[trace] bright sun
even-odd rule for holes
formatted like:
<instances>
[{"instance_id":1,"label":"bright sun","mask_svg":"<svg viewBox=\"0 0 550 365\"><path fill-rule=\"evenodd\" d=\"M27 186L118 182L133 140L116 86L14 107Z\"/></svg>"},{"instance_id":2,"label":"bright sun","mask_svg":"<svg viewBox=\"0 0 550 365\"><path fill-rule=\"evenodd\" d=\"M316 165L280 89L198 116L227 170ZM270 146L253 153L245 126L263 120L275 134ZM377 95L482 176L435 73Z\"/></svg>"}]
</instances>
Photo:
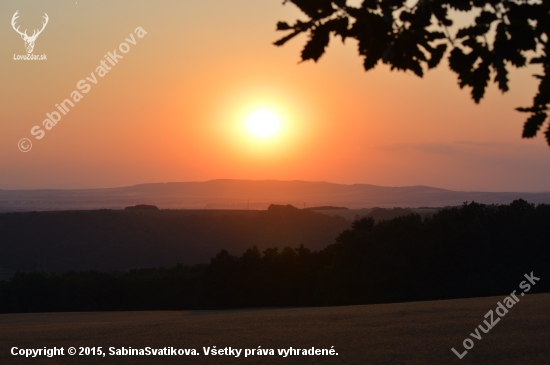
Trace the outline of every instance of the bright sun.
<instances>
[{"instance_id":1,"label":"bright sun","mask_svg":"<svg viewBox=\"0 0 550 365\"><path fill-rule=\"evenodd\" d=\"M280 118L274 112L267 110L257 110L250 115L247 120L247 128L254 136L262 138L266 138L274 136L279 130L281 125Z\"/></svg>"}]
</instances>

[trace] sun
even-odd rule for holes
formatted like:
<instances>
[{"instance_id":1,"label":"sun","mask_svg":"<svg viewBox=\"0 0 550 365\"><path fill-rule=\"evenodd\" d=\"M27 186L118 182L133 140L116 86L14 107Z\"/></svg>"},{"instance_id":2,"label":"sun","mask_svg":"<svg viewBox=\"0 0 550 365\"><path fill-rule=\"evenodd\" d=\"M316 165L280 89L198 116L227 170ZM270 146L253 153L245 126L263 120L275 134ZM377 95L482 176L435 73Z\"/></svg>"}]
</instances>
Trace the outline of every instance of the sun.
<instances>
[{"instance_id":1,"label":"sun","mask_svg":"<svg viewBox=\"0 0 550 365\"><path fill-rule=\"evenodd\" d=\"M246 124L249 132L255 136L261 138L267 138L275 136L279 131L281 127L281 122L279 116L275 113L269 110L257 110L252 113L247 119L247 123Z\"/></svg>"}]
</instances>

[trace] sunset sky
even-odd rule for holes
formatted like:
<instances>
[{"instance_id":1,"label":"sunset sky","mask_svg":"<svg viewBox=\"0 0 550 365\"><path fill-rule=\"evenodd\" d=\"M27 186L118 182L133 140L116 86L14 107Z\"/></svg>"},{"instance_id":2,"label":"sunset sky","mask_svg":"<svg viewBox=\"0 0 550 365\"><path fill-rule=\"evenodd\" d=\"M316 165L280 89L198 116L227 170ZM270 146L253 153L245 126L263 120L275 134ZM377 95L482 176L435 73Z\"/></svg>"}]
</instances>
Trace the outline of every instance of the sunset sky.
<instances>
[{"instance_id":1,"label":"sunset sky","mask_svg":"<svg viewBox=\"0 0 550 365\"><path fill-rule=\"evenodd\" d=\"M460 90L445 60L422 80L409 73L390 72L385 65L365 73L354 42L332 41L327 54L318 62L297 63L306 38L300 37L280 48L271 44L284 34L274 31L278 20L292 21L303 15L291 4L283 6L281 0L199 0L121 1L105 0L51 1L3 0L0 9L0 189L117 187L150 182L200 181L224 178L328 181L338 183L363 183L391 186L425 185L456 190L519 191L550 191L550 150L542 136L532 140L520 139L525 115L514 111L514 107L529 106L536 89L535 66L510 73L511 91L503 96L493 84L480 105L474 105L467 90ZM94 73L107 52L112 52L133 33L136 44L115 64L52 129L39 141L29 132L77 88L77 83ZM20 30L39 28L46 12L50 22L37 39L33 54L47 54L47 61L14 60L14 55L26 54L24 42L11 26L11 18L18 10ZM270 115L274 135L259 135L250 129L251 116L258 112ZM24 154L18 149L18 141L23 138L32 140L32 150ZM139 27L148 32L140 39L133 32Z\"/></svg>"}]
</instances>

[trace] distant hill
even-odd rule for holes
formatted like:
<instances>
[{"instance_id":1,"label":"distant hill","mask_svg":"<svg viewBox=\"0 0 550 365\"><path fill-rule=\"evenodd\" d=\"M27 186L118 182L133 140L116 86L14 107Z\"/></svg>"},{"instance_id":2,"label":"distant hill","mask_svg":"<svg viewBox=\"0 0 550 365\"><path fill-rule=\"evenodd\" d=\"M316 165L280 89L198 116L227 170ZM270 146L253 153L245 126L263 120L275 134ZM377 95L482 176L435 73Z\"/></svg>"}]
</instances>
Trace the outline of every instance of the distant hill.
<instances>
[{"instance_id":1,"label":"distant hill","mask_svg":"<svg viewBox=\"0 0 550 365\"><path fill-rule=\"evenodd\" d=\"M322 182L264 180L266 181L239 180L214 180L203 182L182 182L143 184L126 187L101 189L51 190L0 190L0 212L43 210L78 210L108 208L117 209L140 204L154 205L162 209L266 209L271 204L291 204L298 207L307 206L334 206L347 207L351 209L379 207L385 208L402 207L434 207L457 206L466 201L474 201L486 204L508 204L517 199L523 199L533 203L550 203L550 193L486 192L464 192L441 189L426 186L386 187L364 184L347 185Z\"/></svg>"},{"instance_id":2,"label":"distant hill","mask_svg":"<svg viewBox=\"0 0 550 365\"><path fill-rule=\"evenodd\" d=\"M126 210L159 210L159 208L153 205L148 205L140 204L142 205L129 206L124 209Z\"/></svg>"},{"instance_id":3,"label":"distant hill","mask_svg":"<svg viewBox=\"0 0 550 365\"><path fill-rule=\"evenodd\" d=\"M113 210L0 213L0 280L18 271L34 270L59 273L70 271L100 270L107 271L149 267L172 266L178 263L189 264L208 263L212 257L222 249L238 254L255 245L262 251L271 247L297 247L302 244L309 249L320 250L333 243L338 234L352 225L343 217L334 217L289 206L273 206L265 211L233 211Z\"/></svg>"}]
</instances>

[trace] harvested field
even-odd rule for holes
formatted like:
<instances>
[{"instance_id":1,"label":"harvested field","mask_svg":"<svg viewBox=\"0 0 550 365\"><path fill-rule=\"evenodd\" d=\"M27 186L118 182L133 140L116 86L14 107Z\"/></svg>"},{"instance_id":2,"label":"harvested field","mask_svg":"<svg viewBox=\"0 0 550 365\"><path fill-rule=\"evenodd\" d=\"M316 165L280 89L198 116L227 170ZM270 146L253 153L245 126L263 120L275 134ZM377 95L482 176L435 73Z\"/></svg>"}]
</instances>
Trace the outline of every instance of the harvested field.
<instances>
[{"instance_id":1,"label":"harvested field","mask_svg":"<svg viewBox=\"0 0 550 365\"><path fill-rule=\"evenodd\" d=\"M275 309L259 309L228 311L65 313L27 314L0 314L0 364L227 364L401 364L405 365L456 364L542 365L550 363L550 294L524 296L488 334L481 332L482 340L475 340L470 335L484 319L484 315L504 298L499 297L345 307ZM71 356L26 358L9 354L13 346L20 348L64 347L66 353L68 346L102 346L105 352L109 347L156 348L168 347L197 349L199 356ZM238 358L227 356L204 356L203 347L228 347L243 349L275 349L275 356L250 356L244 359L244 350ZM338 356L277 356L277 349L300 348L332 348L336 349ZM451 346L463 352L462 341L469 336L475 345L461 361L451 351Z\"/></svg>"}]
</instances>

